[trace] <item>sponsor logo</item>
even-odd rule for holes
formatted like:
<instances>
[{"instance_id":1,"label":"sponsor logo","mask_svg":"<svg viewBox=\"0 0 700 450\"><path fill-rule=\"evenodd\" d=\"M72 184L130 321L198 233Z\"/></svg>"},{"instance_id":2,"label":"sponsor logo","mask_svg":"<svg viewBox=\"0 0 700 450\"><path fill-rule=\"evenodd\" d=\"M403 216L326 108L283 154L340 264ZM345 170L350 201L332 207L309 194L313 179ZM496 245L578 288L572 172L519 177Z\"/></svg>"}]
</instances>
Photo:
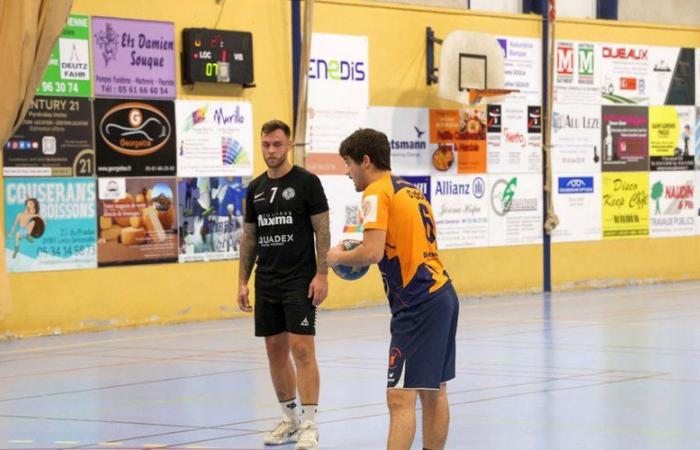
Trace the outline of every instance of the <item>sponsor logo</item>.
<instances>
[{"instance_id":1,"label":"sponsor logo","mask_svg":"<svg viewBox=\"0 0 700 450\"><path fill-rule=\"evenodd\" d=\"M305 317L303 320L302 322L301 320L300 326L306 327L310 326L310 324L308 320L309 319Z\"/></svg>"},{"instance_id":2,"label":"sponsor logo","mask_svg":"<svg viewBox=\"0 0 700 450\"><path fill-rule=\"evenodd\" d=\"M593 44L586 44L580 43L578 50L578 67L579 83L586 84L592 84L594 81L594 48Z\"/></svg>"},{"instance_id":3,"label":"sponsor logo","mask_svg":"<svg viewBox=\"0 0 700 450\"><path fill-rule=\"evenodd\" d=\"M284 235L264 236L260 236L258 240L258 244L264 247L272 246L276 246L283 245L287 243L294 242L294 236L291 234L286 234Z\"/></svg>"},{"instance_id":4,"label":"sponsor logo","mask_svg":"<svg viewBox=\"0 0 700 450\"><path fill-rule=\"evenodd\" d=\"M500 133L502 129L502 109L501 105L487 105L487 131L491 133Z\"/></svg>"},{"instance_id":5,"label":"sponsor logo","mask_svg":"<svg viewBox=\"0 0 700 450\"><path fill-rule=\"evenodd\" d=\"M282 197L286 200L290 200L294 198L295 196L295 192L294 188L290 187L288 187L284 189L282 193Z\"/></svg>"},{"instance_id":6,"label":"sponsor logo","mask_svg":"<svg viewBox=\"0 0 700 450\"><path fill-rule=\"evenodd\" d=\"M116 106L107 111L100 122L99 129L100 136L109 147L122 154L133 156L144 156L157 152L167 143L171 136L172 127L165 114L155 107L141 102L128 102Z\"/></svg>"},{"instance_id":7,"label":"sponsor logo","mask_svg":"<svg viewBox=\"0 0 700 450\"><path fill-rule=\"evenodd\" d=\"M399 348L395 347L390 348L389 359L389 370L393 370L397 368L398 363L402 356L402 353Z\"/></svg>"},{"instance_id":8,"label":"sponsor logo","mask_svg":"<svg viewBox=\"0 0 700 450\"><path fill-rule=\"evenodd\" d=\"M595 129L600 128L600 120L598 117L576 116L569 114L563 114L555 111L553 114L553 128L555 133L564 129Z\"/></svg>"},{"instance_id":9,"label":"sponsor logo","mask_svg":"<svg viewBox=\"0 0 700 450\"><path fill-rule=\"evenodd\" d=\"M636 78L628 77L621 77L619 83L621 91L622 90L627 90L636 91L637 89L637 80Z\"/></svg>"},{"instance_id":10,"label":"sponsor logo","mask_svg":"<svg viewBox=\"0 0 700 450\"><path fill-rule=\"evenodd\" d=\"M327 60L320 58L311 58L309 65L309 79L328 79L342 81L363 81L366 79L365 66L365 62L361 61L351 61L332 59Z\"/></svg>"},{"instance_id":11,"label":"sponsor logo","mask_svg":"<svg viewBox=\"0 0 700 450\"><path fill-rule=\"evenodd\" d=\"M362 203L362 214L363 220L362 224L364 225L370 222L377 222L378 197L375 195L370 195L365 198Z\"/></svg>"},{"instance_id":12,"label":"sponsor logo","mask_svg":"<svg viewBox=\"0 0 700 450\"><path fill-rule=\"evenodd\" d=\"M528 129L528 133L541 133L542 128L541 106L528 106L528 120L527 125Z\"/></svg>"},{"instance_id":13,"label":"sponsor logo","mask_svg":"<svg viewBox=\"0 0 700 450\"><path fill-rule=\"evenodd\" d=\"M647 55L648 51L645 49L638 49L622 47L615 48L611 47L605 47L605 45L602 49L603 58L609 59L642 60L647 60Z\"/></svg>"},{"instance_id":14,"label":"sponsor logo","mask_svg":"<svg viewBox=\"0 0 700 450\"><path fill-rule=\"evenodd\" d=\"M426 131L422 131L416 126L414 126L414 128L416 132L417 137L419 140L422 136L422 135L426 133Z\"/></svg>"},{"instance_id":15,"label":"sponsor logo","mask_svg":"<svg viewBox=\"0 0 700 450\"><path fill-rule=\"evenodd\" d=\"M560 177L558 183L558 190L559 194L588 194L594 192L594 186L593 177Z\"/></svg>"},{"instance_id":16,"label":"sponsor logo","mask_svg":"<svg viewBox=\"0 0 700 450\"><path fill-rule=\"evenodd\" d=\"M289 214L285 215L268 216L258 215L258 226L261 227L269 226L286 225L293 225L293 217Z\"/></svg>"},{"instance_id":17,"label":"sponsor logo","mask_svg":"<svg viewBox=\"0 0 700 450\"><path fill-rule=\"evenodd\" d=\"M574 65L574 51L572 43L559 43L557 47L557 80L560 82L569 83L573 81Z\"/></svg>"}]
</instances>

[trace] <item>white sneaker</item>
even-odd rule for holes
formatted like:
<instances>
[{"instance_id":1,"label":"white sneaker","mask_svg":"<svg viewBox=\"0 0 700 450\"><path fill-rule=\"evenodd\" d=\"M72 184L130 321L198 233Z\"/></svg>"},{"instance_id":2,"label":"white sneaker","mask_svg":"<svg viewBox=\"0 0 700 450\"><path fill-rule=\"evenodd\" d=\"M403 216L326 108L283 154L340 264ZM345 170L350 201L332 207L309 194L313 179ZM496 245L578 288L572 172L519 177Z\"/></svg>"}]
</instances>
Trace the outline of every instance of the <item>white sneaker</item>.
<instances>
[{"instance_id":1,"label":"white sneaker","mask_svg":"<svg viewBox=\"0 0 700 450\"><path fill-rule=\"evenodd\" d=\"M318 431L315 423L309 420L302 422L299 429L298 441L295 447L295 450L319 450L318 441Z\"/></svg>"},{"instance_id":2,"label":"white sneaker","mask_svg":"<svg viewBox=\"0 0 700 450\"><path fill-rule=\"evenodd\" d=\"M293 421L287 417L285 415L275 429L265 434L263 440L266 445L279 445L297 442L300 428L298 421Z\"/></svg>"}]
</instances>

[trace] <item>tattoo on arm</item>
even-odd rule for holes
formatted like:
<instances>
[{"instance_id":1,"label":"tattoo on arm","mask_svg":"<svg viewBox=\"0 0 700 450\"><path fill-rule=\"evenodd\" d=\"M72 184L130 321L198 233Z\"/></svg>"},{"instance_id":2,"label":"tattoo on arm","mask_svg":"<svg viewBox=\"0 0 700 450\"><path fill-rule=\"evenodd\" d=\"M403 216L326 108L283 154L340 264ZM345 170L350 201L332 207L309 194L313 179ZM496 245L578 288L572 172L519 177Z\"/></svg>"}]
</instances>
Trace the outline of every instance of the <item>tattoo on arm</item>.
<instances>
[{"instance_id":1,"label":"tattoo on arm","mask_svg":"<svg viewBox=\"0 0 700 450\"><path fill-rule=\"evenodd\" d=\"M316 241L317 274L328 274L327 253L330 247L329 211L324 212L311 216L312 225L315 233Z\"/></svg>"},{"instance_id":2,"label":"tattoo on arm","mask_svg":"<svg viewBox=\"0 0 700 450\"><path fill-rule=\"evenodd\" d=\"M244 223L243 232L240 243L239 279L247 282L249 280L257 255L257 242L256 244L257 226L253 223Z\"/></svg>"}]
</instances>

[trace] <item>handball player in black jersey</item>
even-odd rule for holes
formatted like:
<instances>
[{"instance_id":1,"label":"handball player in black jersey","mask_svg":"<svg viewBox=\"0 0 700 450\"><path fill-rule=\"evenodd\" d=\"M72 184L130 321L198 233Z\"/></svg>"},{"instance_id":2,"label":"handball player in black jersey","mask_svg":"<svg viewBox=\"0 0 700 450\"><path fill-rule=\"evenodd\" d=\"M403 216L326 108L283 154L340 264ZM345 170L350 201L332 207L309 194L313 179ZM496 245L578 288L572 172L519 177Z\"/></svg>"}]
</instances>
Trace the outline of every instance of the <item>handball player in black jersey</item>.
<instances>
[{"instance_id":1,"label":"handball player in black jersey","mask_svg":"<svg viewBox=\"0 0 700 450\"><path fill-rule=\"evenodd\" d=\"M276 445L297 442L295 449L318 449L318 437L315 416L319 395L319 376L314 343L317 307L324 301L328 293L326 256L330 242L328 202L318 177L302 168L294 165L287 158L292 146L289 127L284 122L273 120L264 124L261 131L262 153L268 169L249 184L246 195L245 223L240 245L239 285L237 298L240 309L244 311L254 311L249 302L248 281L255 264L255 334L265 338L271 377L283 414L281 423L264 437L265 444ZM301 418L297 410L297 387L301 403Z\"/></svg>"}]
</instances>

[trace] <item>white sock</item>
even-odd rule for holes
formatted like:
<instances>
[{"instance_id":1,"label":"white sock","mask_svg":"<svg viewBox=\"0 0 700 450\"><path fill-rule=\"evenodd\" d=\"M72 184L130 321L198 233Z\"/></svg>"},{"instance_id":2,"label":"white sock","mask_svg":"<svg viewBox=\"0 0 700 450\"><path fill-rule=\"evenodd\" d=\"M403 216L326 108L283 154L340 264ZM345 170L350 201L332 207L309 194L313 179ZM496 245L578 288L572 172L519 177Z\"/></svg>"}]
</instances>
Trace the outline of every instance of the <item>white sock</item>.
<instances>
[{"instance_id":1,"label":"white sock","mask_svg":"<svg viewBox=\"0 0 700 450\"><path fill-rule=\"evenodd\" d=\"M308 404L306 405L302 404L302 421L307 421L307 420L315 423L315 417L317 410L317 405L313 404Z\"/></svg>"},{"instance_id":2,"label":"white sock","mask_svg":"<svg viewBox=\"0 0 700 450\"><path fill-rule=\"evenodd\" d=\"M292 398L292 399L280 402L280 405L284 415L285 415L292 421L297 422L299 421L297 413L297 407L296 398Z\"/></svg>"}]
</instances>

